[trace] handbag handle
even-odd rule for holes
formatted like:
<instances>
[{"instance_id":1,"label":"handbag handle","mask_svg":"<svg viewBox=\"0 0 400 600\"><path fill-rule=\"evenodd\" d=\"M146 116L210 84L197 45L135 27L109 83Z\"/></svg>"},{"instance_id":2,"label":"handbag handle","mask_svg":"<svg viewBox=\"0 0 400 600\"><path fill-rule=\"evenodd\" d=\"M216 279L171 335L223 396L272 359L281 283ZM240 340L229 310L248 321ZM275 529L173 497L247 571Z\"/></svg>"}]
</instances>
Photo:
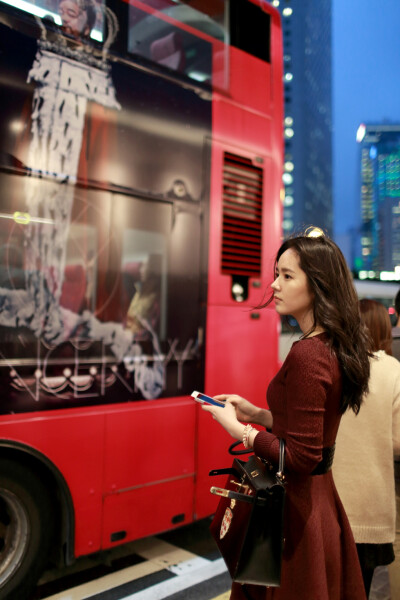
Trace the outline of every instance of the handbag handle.
<instances>
[{"instance_id":1,"label":"handbag handle","mask_svg":"<svg viewBox=\"0 0 400 600\"><path fill-rule=\"evenodd\" d=\"M240 450L234 450L235 447L243 443L241 442L243 441L239 440L231 444L228 450L228 452L232 455L240 455L244 454L253 453L253 449L252 448Z\"/></svg>"},{"instance_id":2,"label":"handbag handle","mask_svg":"<svg viewBox=\"0 0 400 600\"><path fill-rule=\"evenodd\" d=\"M277 477L283 482L285 479L284 471L285 463L285 442L286 441L281 438L279 438L280 445L279 448L279 461L278 470L276 474Z\"/></svg>"},{"instance_id":3,"label":"handbag handle","mask_svg":"<svg viewBox=\"0 0 400 600\"><path fill-rule=\"evenodd\" d=\"M283 482L285 478L284 472L285 464L285 440L279 437L279 459L278 470L276 474L278 478ZM228 450L230 454L235 455L240 455L244 454L253 453L253 449L235 450L233 449L242 443L241 440L239 440L233 443L232 443Z\"/></svg>"}]
</instances>

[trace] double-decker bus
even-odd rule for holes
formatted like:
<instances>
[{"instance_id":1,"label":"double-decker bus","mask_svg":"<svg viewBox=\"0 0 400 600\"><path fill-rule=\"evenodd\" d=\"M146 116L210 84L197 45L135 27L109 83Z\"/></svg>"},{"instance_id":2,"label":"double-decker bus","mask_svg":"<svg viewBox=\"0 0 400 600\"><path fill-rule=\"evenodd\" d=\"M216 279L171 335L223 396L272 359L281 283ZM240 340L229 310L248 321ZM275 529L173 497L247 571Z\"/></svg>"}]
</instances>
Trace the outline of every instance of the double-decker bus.
<instances>
[{"instance_id":1,"label":"double-decker bus","mask_svg":"<svg viewBox=\"0 0 400 600\"><path fill-rule=\"evenodd\" d=\"M272 279L274 254L281 240L282 100L282 30L278 12L263 0L174 1L170 0L0 0L0 597L25 599L50 557L68 564L78 557L182 525L214 513L216 499L210 494L209 470L225 463L230 440L189 395L195 389L212 395L229 392L241 394L262 405L267 384L278 368L279 321L273 309L254 310Z\"/></svg>"}]
</instances>

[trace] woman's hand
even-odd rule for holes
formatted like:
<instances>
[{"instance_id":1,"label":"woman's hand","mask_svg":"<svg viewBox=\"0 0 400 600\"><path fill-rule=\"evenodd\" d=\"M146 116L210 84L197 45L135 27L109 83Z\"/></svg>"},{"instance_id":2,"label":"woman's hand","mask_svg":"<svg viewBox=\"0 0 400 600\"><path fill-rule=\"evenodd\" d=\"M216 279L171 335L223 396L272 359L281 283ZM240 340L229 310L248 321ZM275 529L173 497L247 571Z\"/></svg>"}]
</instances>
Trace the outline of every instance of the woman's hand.
<instances>
[{"instance_id":1,"label":"woman's hand","mask_svg":"<svg viewBox=\"0 0 400 600\"><path fill-rule=\"evenodd\" d=\"M236 416L239 421L248 422L253 424L257 424L269 429L272 428L272 415L270 411L265 409L260 408L254 405L244 398L237 395L231 395L224 394L215 396L215 399L220 400L233 405L236 410Z\"/></svg>"},{"instance_id":2,"label":"woman's hand","mask_svg":"<svg viewBox=\"0 0 400 600\"><path fill-rule=\"evenodd\" d=\"M207 404L202 404L201 408L205 411L211 413L214 419L218 421L223 428L234 438L238 440L241 440L243 436L244 425L239 422L236 415L236 409L232 402L226 402L225 406L221 407ZM215 399L223 399L220 397L216 396Z\"/></svg>"},{"instance_id":3,"label":"woman's hand","mask_svg":"<svg viewBox=\"0 0 400 600\"><path fill-rule=\"evenodd\" d=\"M215 396L215 399L222 401L228 404L232 404L236 410L236 416L239 421L249 421L255 423L254 419L259 409L244 398L239 396L235 394L223 394Z\"/></svg>"}]
</instances>

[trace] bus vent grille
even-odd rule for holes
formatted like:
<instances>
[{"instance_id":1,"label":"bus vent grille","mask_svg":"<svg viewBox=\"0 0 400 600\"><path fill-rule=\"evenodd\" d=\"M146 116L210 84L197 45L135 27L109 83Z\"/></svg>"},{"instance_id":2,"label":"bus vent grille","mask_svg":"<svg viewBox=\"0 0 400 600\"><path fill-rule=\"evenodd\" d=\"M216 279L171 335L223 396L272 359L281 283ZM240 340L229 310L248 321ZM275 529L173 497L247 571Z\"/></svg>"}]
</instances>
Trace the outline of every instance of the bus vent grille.
<instances>
[{"instance_id":1,"label":"bus vent grille","mask_svg":"<svg viewBox=\"0 0 400 600\"><path fill-rule=\"evenodd\" d=\"M243 157L225 152L224 157L223 182L223 222L221 271L227 274L259 277L261 272L262 210L263 184L263 169L254 165L251 160Z\"/></svg>"}]
</instances>

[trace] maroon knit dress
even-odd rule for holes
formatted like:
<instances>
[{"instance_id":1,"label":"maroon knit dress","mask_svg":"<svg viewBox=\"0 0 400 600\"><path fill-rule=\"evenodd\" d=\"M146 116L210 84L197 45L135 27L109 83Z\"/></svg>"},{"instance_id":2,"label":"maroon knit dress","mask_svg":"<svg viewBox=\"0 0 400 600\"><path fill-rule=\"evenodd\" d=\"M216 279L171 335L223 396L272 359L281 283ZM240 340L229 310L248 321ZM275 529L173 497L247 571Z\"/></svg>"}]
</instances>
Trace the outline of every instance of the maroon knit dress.
<instances>
[{"instance_id":1,"label":"maroon knit dress","mask_svg":"<svg viewBox=\"0 0 400 600\"><path fill-rule=\"evenodd\" d=\"M263 431L257 434L254 444L255 454L278 464L280 436L286 440L286 466L287 489L285 516L285 541L280 588L245 585L253 600L366 600L362 576L355 544L348 520L334 484L331 471L325 474L312 476L311 473L321 459L322 449L334 444L340 421L340 405L342 386L341 372L336 358L327 345L328 335L324 333L294 343L282 367L269 386L267 394L268 404L273 415L273 433ZM246 600L241 584L233 583L230 600Z\"/></svg>"}]
</instances>

